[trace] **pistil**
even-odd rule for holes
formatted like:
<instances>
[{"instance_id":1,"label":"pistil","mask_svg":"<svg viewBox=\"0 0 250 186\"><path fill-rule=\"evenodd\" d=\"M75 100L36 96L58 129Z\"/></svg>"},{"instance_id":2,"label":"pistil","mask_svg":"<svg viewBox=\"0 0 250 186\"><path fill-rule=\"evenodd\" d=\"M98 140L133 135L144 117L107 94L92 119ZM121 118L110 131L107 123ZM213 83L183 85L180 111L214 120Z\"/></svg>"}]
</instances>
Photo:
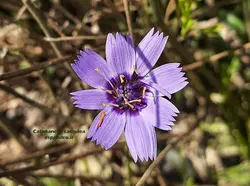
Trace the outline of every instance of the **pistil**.
<instances>
[{"instance_id":1,"label":"pistil","mask_svg":"<svg viewBox=\"0 0 250 186\"><path fill-rule=\"evenodd\" d=\"M126 105L127 105L131 108L134 109L134 106L131 104L130 103L124 95L122 95L123 98Z\"/></svg>"}]
</instances>

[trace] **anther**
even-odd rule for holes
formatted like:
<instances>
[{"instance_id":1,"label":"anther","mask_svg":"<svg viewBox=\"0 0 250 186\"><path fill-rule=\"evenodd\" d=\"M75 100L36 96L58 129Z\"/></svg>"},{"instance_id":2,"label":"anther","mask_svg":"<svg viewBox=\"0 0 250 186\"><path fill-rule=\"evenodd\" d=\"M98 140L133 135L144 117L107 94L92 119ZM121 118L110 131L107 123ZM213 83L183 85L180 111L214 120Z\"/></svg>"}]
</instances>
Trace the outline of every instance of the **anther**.
<instances>
[{"instance_id":1,"label":"anther","mask_svg":"<svg viewBox=\"0 0 250 186\"><path fill-rule=\"evenodd\" d=\"M107 113L103 112L102 111L100 119L98 123L97 128L100 128L103 122L104 118L106 115L106 114Z\"/></svg>"},{"instance_id":2,"label":"anther","mask_svg":"<svg viewBox=\"0 0 250 186\"><path fill-rule=\"evenodd\" d=\"M100 89L112 95L113 92L111 90L107 90L103 88Z\"/></svg>"},{"instance_id":3,"label":"anther","mask_svg":"<svg viewBox=\"0 0 250 186\"><path fill-rule=\"evenodd\" d=\"M125 76L123 75L118 76L120 77L121 84L122 83L124 83L124 80Z\"/></svg>"},{"instance_id":4,"label":"anther","mask_svg":"<svg viewBox=\"0 0 250 186\"><path fill-rule=\"evenodd\" d=\"M142 101L140 99L137 99L133 100L127 102L132 103L138 102L139 103Z\"/></svg>"},{"instance_id":5,"label":"anther","mask_svg":"<svg viewBox=\"0 0 250 186\"><path fill-rule=\"evenodd\" d=\"M97 68L95 68L95 72L96 71L100 73L102 72ZM103 75L103 74L102 73L102 75Z\"/></svg>"},{"instance_id":6,"label":"anther","mask_svg":"<svg viewBox=\"0 0 250 186\"><path fill-rule=\"evenodd\" d=\"M143 87L142 94L142 98L145 98L146 88L147 87Z\"/></svg>"},{"instance_id":7,"label":"anther","mask_svg":"<svg viewBox=\"0 0 250 186\"><path fill-rule=\"evenodd\" d=\"M103 106L110 106L119 107L119 105L117 104L111 103L107 104L103 103Z\"/></svg>"}]
</instances>

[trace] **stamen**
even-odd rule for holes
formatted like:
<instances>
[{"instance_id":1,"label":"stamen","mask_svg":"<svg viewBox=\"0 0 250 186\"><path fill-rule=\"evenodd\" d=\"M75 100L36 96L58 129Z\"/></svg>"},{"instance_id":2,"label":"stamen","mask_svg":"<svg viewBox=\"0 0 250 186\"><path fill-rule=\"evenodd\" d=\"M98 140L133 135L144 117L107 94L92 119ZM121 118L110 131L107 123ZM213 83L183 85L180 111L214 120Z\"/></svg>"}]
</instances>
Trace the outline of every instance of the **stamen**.
<instances>
[{"instance_id":1,"label":"stamen","mask_svg":"<svg viewBox=\"0 0 250 186\"><path fill-rule=\"evenodd\" d=\"M134 106L131 104L130 103L124 95L122 95L123 98L126 105L127 105L131 108L134 109Z\"/></svg>"},{"instance_id":2,"label":"stamen","mask_svg":"<svg viewBox=\"0 0 250 186\"><path fill-rule=\"evenodd\" d=\"M101 113L100 121L98 123L97 128L100 128L103 122L104 118L106 115L106 113L104 112Z\"/></svg>"},{"instance_id":3,"label":"stamen","mask_svg":"<svg viewBox=\"0 0 250 186\"><path fill-rule=\"evenodd\" d=\"M136 68L136 66L133 66L133 71L137 74L139 74Z\"/></svg>"},{"instance_id":4,"label":"stamen","mask_svg":"<svg viewBox=\"0 0 250 186\"><path fill-rule=\"evenodd\" d=\"M125 76L123 75L118 76L120 77L121 84L122 83L124 83L124 80Z\"/></svg>"},{"instance_id":5,"label":"stamen","mask_svg":"<svg viewBox=\"0 0 250 186\"><path fill-rule=\"evenodd\" d=\"M113 92L111 90L107 90L103 88L100 89L112 95Z\"/></svg>"},{"instance_id":6,"label":"stamen","mask_svg":"<svg viewBox=\"0 0 250 186\"><path fill-rule=\"evenodd\" d=\"M143 87L142 94L142 98L145 98L146 88L147 87Z\"/></svg>"},{"instance_id":7,"label":"stamen","mask_svg":"<svg viewBox=\"0 0 250 186\"><path fill-rule=\"evenodd\" d=\"M142 101L140 99L137 99L129 101L129 103L133 103L137 102L140 103Z\"/></svg>"},{"instance_id":8,"label":"stamen","mask_svg":"<svg viewBox=\"0 0 250 186\"><path fill-rule=\"evenodd\" d=\"M100 71L99 68L96 68L95 71L96 71L101 75L103 76L106 81L110 84L113 89L114 87L112 83L111 83L109 79L105 76L105 74Z\"/></svg>"},{"instance_id":9,"label":"stamen","mask_svg":"<svg viewBox=\"0 0 250 186\"><path fill-rule=\"evenodd\" d=\"M103 103L103 106L110 106L119 107L119 105L117 104L111 103L105 104L107 103Z\"/></svg>"}]
</instances>

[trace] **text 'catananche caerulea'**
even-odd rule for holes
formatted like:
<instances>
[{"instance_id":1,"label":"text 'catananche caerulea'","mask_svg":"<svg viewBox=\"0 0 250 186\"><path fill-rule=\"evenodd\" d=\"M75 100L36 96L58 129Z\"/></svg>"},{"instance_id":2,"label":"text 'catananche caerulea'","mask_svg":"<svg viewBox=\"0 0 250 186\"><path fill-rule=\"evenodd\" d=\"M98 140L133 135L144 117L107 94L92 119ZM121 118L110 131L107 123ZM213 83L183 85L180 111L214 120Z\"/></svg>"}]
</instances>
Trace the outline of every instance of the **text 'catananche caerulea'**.
<instances>
[{"instance_id":1,"label":"text 'catananche caerulea'","mask_svg":"<svg viewBox=\"0 0 250 186\"><path fill-rule=\"evenodd\" d=\"M95 89L77 91L71 93L75 102L76 107L83 109L96 110L101 110L92 123L87 136L107 150L111 148L118 140L123 132L130 152L136 163L139 156L141 161L150 159L155 160L157 153L157 141L155 127L164 130L170 130L174 124L175 118L179 112L178 110L169 100L172 94L184 88L188 83L185 78L179 63L171 63L163 65L152 70L153 67L159 58L166 44L168 37L164 37L158 30L155 34L152 28L135 49L131 38L129 34L125 36L119 33L114 36L108 33L106 44L106 62L100 55L89 49L80 52L78 58L72 66L77 75L86 83Z\"/></svg>"}]
</instances>

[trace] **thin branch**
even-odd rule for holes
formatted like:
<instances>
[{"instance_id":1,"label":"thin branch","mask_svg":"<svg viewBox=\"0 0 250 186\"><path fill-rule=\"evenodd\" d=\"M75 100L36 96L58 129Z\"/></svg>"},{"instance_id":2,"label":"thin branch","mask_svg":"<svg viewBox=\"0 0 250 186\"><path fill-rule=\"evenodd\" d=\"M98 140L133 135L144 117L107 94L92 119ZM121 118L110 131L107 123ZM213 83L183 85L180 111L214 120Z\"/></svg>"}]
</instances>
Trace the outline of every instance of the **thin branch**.
<instances>
[{"instance_id":1,"label":"thin branch","mask_svg":"<svg viewBox=\"0 0 250 186\"><path fill-rule=\"evenodd\" d=\"M50 115L51 115L55 114L53 110L52 109L45 106L25 96L19 93L13 89L3 84L0 84L0 89L1 89L6 92L11 94L21 99L25 102L28 103L33 106L37 108Z\"/></svg>"},{"instance_id":2,"label":"thin branch","mask_svg":"<svg viewBox=\"0 0 250 186\"><path fill-rule=\"evenodd\" d=\"M174 147L186 137L190 135L190 133L194 131L194 129L198 126L197 124L195 125L188 130L188 132L187 132L180 137L176 140L173 142L169 144L162 150L158 156L155 161L153 161L146 171L145 171L143 175L137 183L136 186L142 186L147 179L150 175L153 170L157 167L164 158L167 152Z\"/></svg>"},{"instance_id":3,"label":"thin branch","mask_svg":"<svg viewBox=\"0 0 250 186\"><path fill-rule=\"evenodd\" d=\"M0 177L8 176L19 173L27 172L31 172L42 169L59 164L65 163L71 161L75 161L76 159L83 158L90 155L97 153L103 152L104 150L103 148L99 147L96 148L91 150L89 150L81 154L78 154L65 156L57 160L48 162L45 163L32 166L29 166L21 168L10 170L5 170L7 171L0 172ZM121 148L125 145L124 144L123 142L116 144L115 148Z\"/></svg>"},{"instance_id":4,"label":"thin branch","mask_svg":"<svg viewBox=\"0 0 250 186\"><path fill-rule=\"evenodd\" d=\"M57 100L56 95L52 88L52 87L46 79L44 74L41 73L37 71L37 72L34 73L39 76L39 77L46 86L46 87L48 91L51 95L54 101L55 106L61 111L61 107L60 107L58 99ZM22 58L28 62L31 68L32 67L34 66L33 62L32 62L28 59L27 58L25 55L21 53Z\"/></svg>"},{"instance_id":5,"label":"thin branch","mask_svg":"<svg viewBox=\"0 0 250 186\"><path fill-rule=\"evenodd\" d=\"M14 139L17 144L25 151L27 151L27 149L25 145L21 139L20 141L17 137L17 134L16 133L12 128L11 126L5 123L3 118L1 118L0 121L0 129L2 129L9 137Z\"/></svg>"},{"instance_id":6,"label":"thin branch","mask_svg":"<svg viewBox=\"0 0 250 186\"><path fill-rule=\"evenodd\" d=\"M36 8L30 1L31 0L22 0L23 3L27 8L31 14L37 22L41 28L45 35L45 36L50 38L51 36L51 34L49 30L45 25L43 20L45 19L40 15L40 13ZM60 57L62 56L61 53L56 45L52 42L50 43L57 56Z\"/></svg>"},{"instance_id":7,"label":"thin branch","mask_svg":"<svg viewBox=\"0 0 250 186\"><path fill-rule=\"evenodd\" d=\"M16 21L18 21L26 10L26 8L27 8L24 4L19 10L16 15L15 18Z\"/></svg>"},{"instance_id":8,"label":"thin branch","mask_svg":"<svg viewBox=\"0 0 250 186\"><path fill-rule=\"evenodd\" d=\"M51 34L49 30L46 26L43 16L42 16L40 11L29 1L31 0L22 0L23 3L27 8L31 14L37 22L41 28L47 38L51 38L52 35ZM50 44L52 47L57 56L58 57L62 57L62 54L57 46L54 42L50 42ZM68 71L72 74L75 79L79 80L74 72L68 63L64 63L65 66ZM82 88L82 84L80 84L76 82L79 89Z\"/></svg>"},{"instance_id":9,"label":"thin branch","mask_svg":"<svg viewBox=\"0 0 250 186\"><path fill-rule=\"evenodd\" d=\"M168 5L166 9L164 19L164 23L167 24L169 20L169 16L175 11L176 7L176 1L174 0L170 0L168 3Z\"/></svg>"},{"instance_id":10,"label":"thin branch","mask_svg":"<svg viewBox=\"0 0 250 186\"><path fill-rule=\"evenodd\" d=\"M162 28L165 33L170 36L168 39L172 45L178 52L183 60L184 63L192 63L194 61L193 58L193 54L186 49L179 43L178 42L176 38L177 38L173 32L166 26L162 18L165 16L160 14L162 13L159 11L158 2L159 1L154 0L150 0L150 3L152 7L153 12L158 25Z\"/></svg>"},{"instance_id":11,"label":"thin branch","mask_svg":"<svg viewBox=\"0 0 250 186\"><path fill-rule=\"evenodd\" d=\"M15 175L11 177L12 180L18 183L18 185L21 184L19 185L29 186L33 186L35 185L30 183L26 180L25 175L21 174L17 175ZM36 186L41 186L39 183L38 184L36 180Z\"/></svg>"},{"instance_id":12,"label":"thin branch","mask_svg":"<svg viewBox=\"0 0 250 186\"><path fill-rule=\"evenodd\" d=\"M156 168L156 174L157 172L156 178L160 186L167 186L166 182L165 181L163 175L162 177L161 171L159 167Z\"/></svg>"},{"instance_id":13,"label":"thin branch","mask_svg":"<svg viewBox=\"0 0 250 186\"><path fill-rule=\"evenodd\" d=\"M34 184L37 186L42 186L35 180L36 183L32 184L27 181L26 179L26 175L23 174L25 173L18 173L20 174L9 176L8 178L22 185L27 186L34 186ZM0 170L1 168L4 172L6 169L6 168L1 166L0 165Z\"/></svg>"},{"instance_id":14,"label":"thin branch","mask_svg":"<svg viewBox=\"0 0 250 186\"><path fill-rule=\"evenodd\" d=\"M215 1L217 2L213 5L215 6L210 7L200 8L196 10L192 11L191 16L193 18L197 18L199 16L207 16L212 15L210 14L216 15L216 13L218 10L220 8L224 6L228 6L239 3L243 0L228 0L226 1Z\"/></svg>"},{"instance_id":15,"label":"thin branch","mask_svg":"<svg viewBox=\"0 0 250 186\"><path fill-rule=\"evenodd\" d=\"M83 40L93 40L106 39L107 37L107 35L80 35L78 36L73 36L57 37L58 38L53 37L49 38L50 37L45 37L44 40L50 42L59 42L66 41ZM133 33L141 34L141 35L145 34L145 30L141 29L133 29ZM125 34L129 32L130 31L122 31L123 34Z\"/></svg>"},{"instance_id":16,"label":"thin branch","mask_svg":"<svg viewBox=\"0 0 250 186\"><path fill-rule=\"evenodd\" d=\"M52 154L60 152L65 151L73 147L73 145L62 145L58 147L58 146L52 148L40 150L32 153L27 154L23 156L10 160L6 161L7 162L3 162L0 164L0 168L1 166L5 167L5 166L13 164L22 162L27 161L33 158L37 158L48 154Z\"/></svg>"},{"instance_id":17,"label":"thin branch","mask_svg":"<svg viewBox=\"0 0 250 186\"><path fill-rule=\"evenodd\" d=\"M61 134L63 132L63 128L70 122L79 122L79 120L75 118L69 116L65 116L62 114L58 112L56 112L52 109L41 104L27 97L26 96L19 93L13 89L5 85L0 83L0 89L4 90L4 91L13 95L21 99L25 102L39 109L45 113L49 115L51 115L55 116L64 120L62 124L59 126L58 131L59 131L58 134ZM55 142L55 140L51 142Z\"/></svg>"},{"instance_id":18,"label":"thin branch","mask_svg":"<svg viewBox=\"0 0 250 186\"><path fill-rule=\"evenodd\" d=\"M188 65L183 66L183 70L186 71L191 71L198 68L203 66L206 63L211 63L217 61L222 58L227 56L231 53L235 53L239 51L239 50L244 48L245 49L250 48L250 42L248 43L247 43L241 46L234 49L224 51L213 55L207 60L200 61L194 62Z\"/></svg>"},{"instance_id":19,"label":"thin branch","mask_svg":"<svg viewBox=\"0 0 250 186\"><path fill-rule=\"evenodd\" d=\"M88 176L88 177L83 175L79 175L63 174L64 175L57 174L41 173L30 173L32 174L27 174L35 177L47 177L58 178L75 179L79 179L85 181L92 182L94 181L103 182L107 180L102 179L99 177Z\"/></svg>"},{"instance_id":20,"label":"thin branch","mask_svg":"<svg viewBox=\"0 0 250 186\"><path fill-rule=\"evenodd\" d=\"M71 56L64 56L64 57L53 59L46 62L43 62L41 63L28 68L12 72L10 72L0 75L0 81L1 81L17 77L29 74L35 71L38 71L48 67L52 65L55 65L60 64L65 61L67 61L73 59L73 57Z\"/></svg>"},{"instance_id":21,"label":"thin branch","mask_svg":"<svg viewBox=\"0 0 250 186\"><path fill-rule=\"evenodd\" d=\"M65 116L62 114L58 112L56 112L52 109L37 102L27 97L26 96L19 93L13 89L5 85L0 83L0 89L1 89L8 93L12 94L12 95L21 99L25 102L29 104L34 107L38 108L39 109L45 113L51 116L51 115L55 116L64 120L63 123L58 130L59 131L58 134L62 134L61 133L68 122L72 121L77 122L79 122L79 120L75 118L69 116Z\"/></svg>"},{"instance_id":22,"label":"thin branch","mask_svg":"<svg viewBox=\"0 0 250 186\"><path fill-rule=\"evenodd\" d=\"M194 60L192 52L191 52L182 46L177 40L175 35L166 25L163 20L164 14L163 16L159 10L159 1L154 0L150 0L150 4L152 5L153 15L154 15L157 22L157 25L162 28L165 33L170 36L168 40L169 40L172 45L173 48L177 51L180 56L182 60L182 64L191 64ZM189 77L191 84L192 86L193 84L194 89L198 91L199 92L205 92L205 90L204 86L199 77L195 74L191 72L189 73Z\"/></svg>"},{"instance_id":23,"label":"thin branch","mask_svg":"<svg viewBox=\"0 0 250 186\"><path fill-rule=\"evenodd\" d=\"M44 38L45 41L54 42L68 41L81 40L95 40L106 39L107 36L106 35L90 36L92 35L86 36L86 35L84 36L68 36L56 38Z\"/></svg>"},{"instance_id":24,"label":"thin branch","mask_svg":"<svg viewBox=\"0 0 250 186\"><path fill-rule=\"evenodd\" d=\"M129 32L132 38L133 41L134 36L133 38L133 33L131 20L129 8L128 0L123 0L124 7L125 11L127 24Z\"/></svg>"},{"instance_id":25,"label":"thin branch","mask_svg":"<svg viewBox=\"0 0 250 186\"><path fill-rule=\"evenodd\" d=\"M64 16L65 14L65 18L66 17L70 20L74 22L76 26L76 29L79 30L82 28L88 33L92 33L89 27L83 24L82 24L81 20L80 20L72 14L65 8L62 5L58 4L54 7L56 8L63 13Z\"/></svg>"},{"instance_id":26,"label":"thin branch","mask_svg":"<svg viewBox=\"0 0 250 186\"><path fill-rule=\"evenodd\" d=\"M81 27L82 24L80 20L76 17L73 15L59 3L59 4L56 5L55 8L59 9L62 13L77 25L80 25Z\"/></svg>"}]
</instances>

